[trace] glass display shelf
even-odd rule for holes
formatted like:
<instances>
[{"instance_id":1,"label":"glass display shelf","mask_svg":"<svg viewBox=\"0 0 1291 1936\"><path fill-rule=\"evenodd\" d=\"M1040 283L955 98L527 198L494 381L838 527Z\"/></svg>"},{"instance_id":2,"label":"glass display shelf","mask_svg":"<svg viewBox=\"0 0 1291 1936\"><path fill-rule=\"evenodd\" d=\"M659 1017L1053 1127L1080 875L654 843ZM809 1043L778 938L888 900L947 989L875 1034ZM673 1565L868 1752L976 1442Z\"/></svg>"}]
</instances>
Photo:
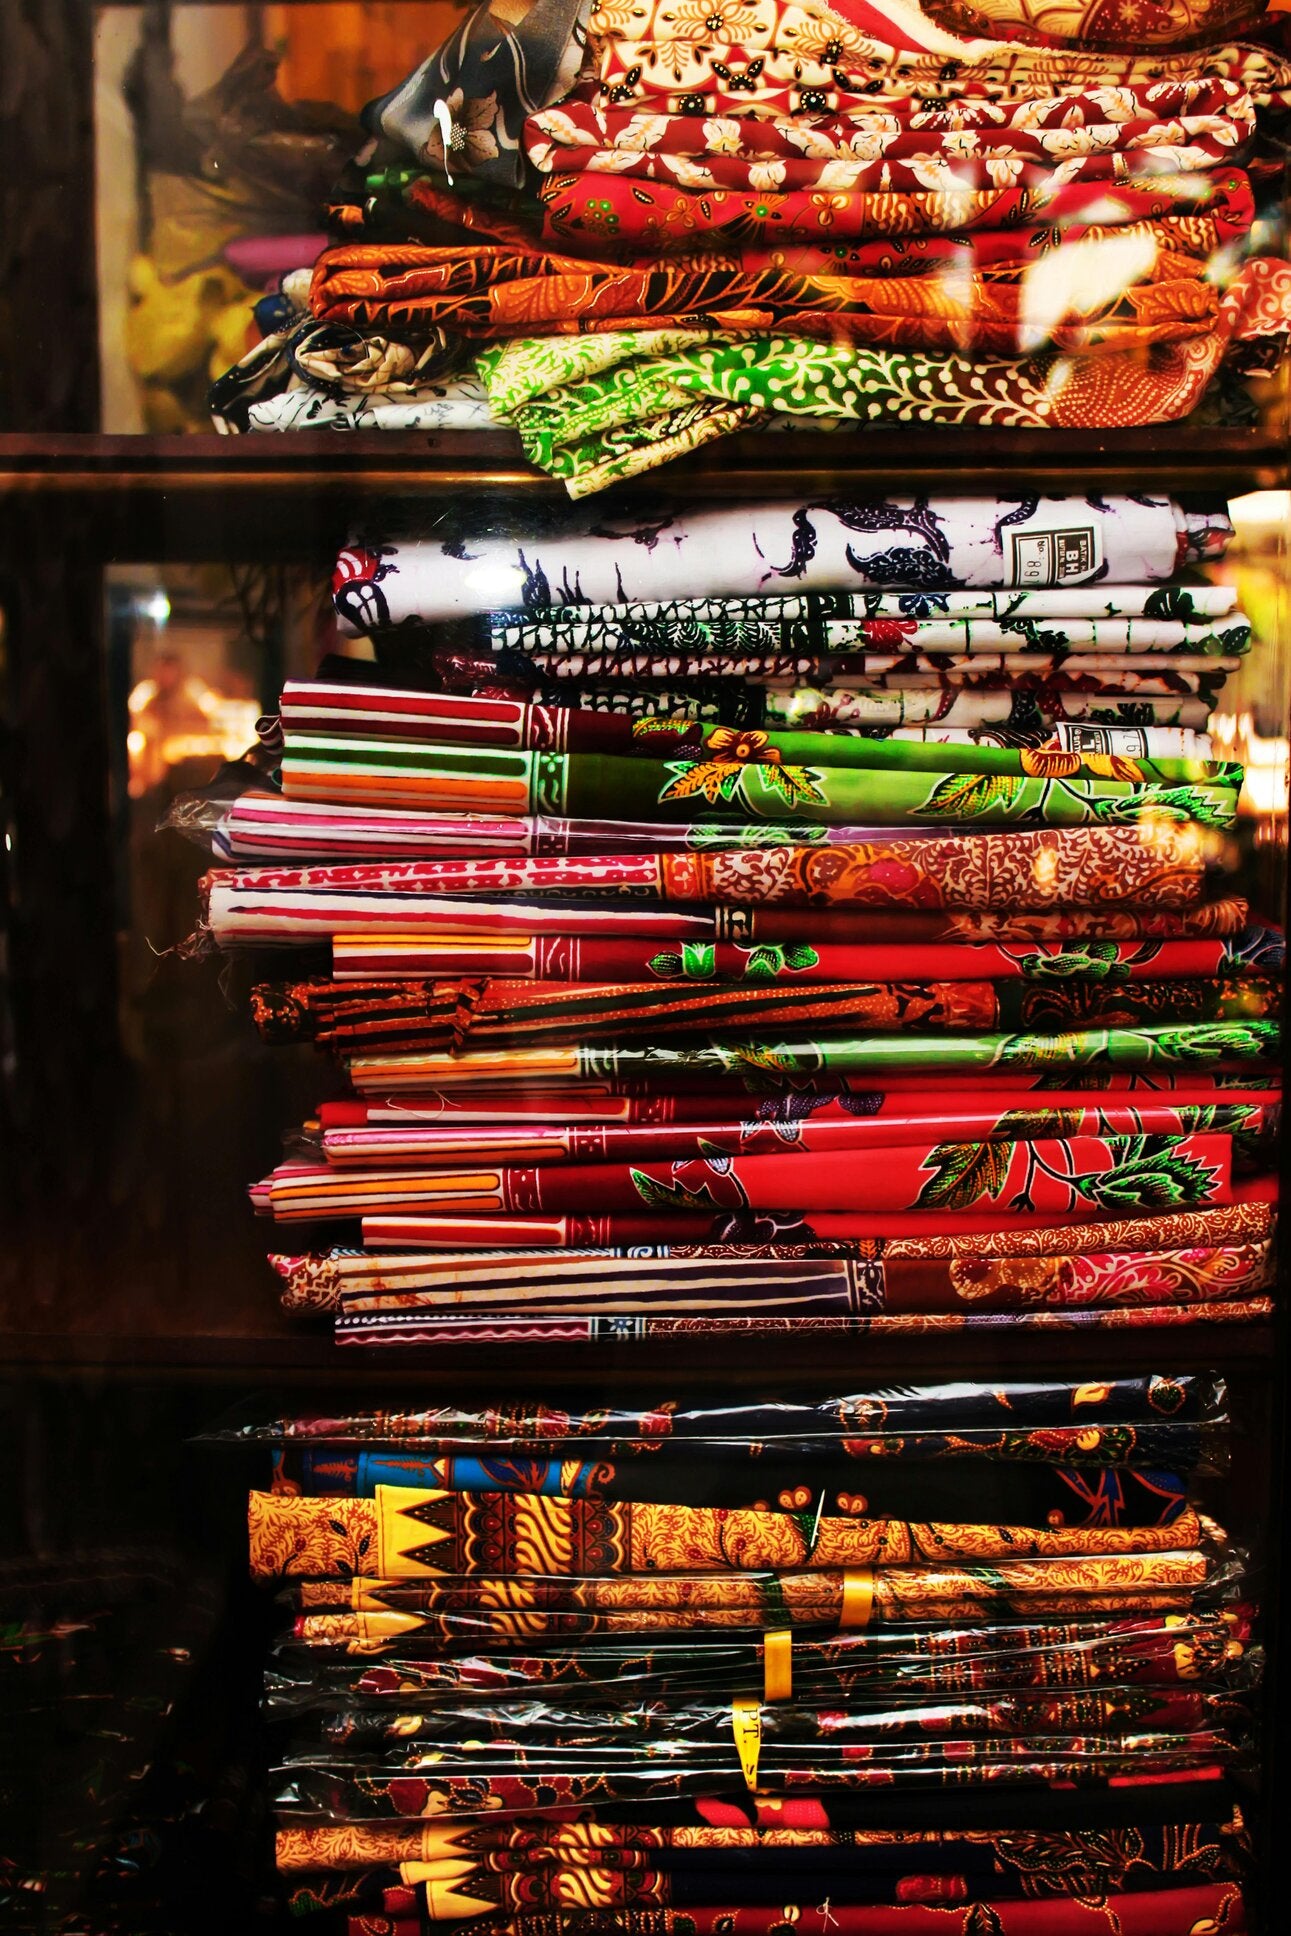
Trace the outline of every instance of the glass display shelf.
<instances>
[{"instance_id":1,"label":"glass display shelf","mask_svg":"<svg viewBox=\"0 0 1291 1936\"><path fill-rule=\"evenodd\" d=\"M901 426L867 435L823 432L742 433L655 472L616 485L613 503L629 497L752 492L864 481L869 488L900 483L909 489L939 479L1018 480L1067 489L1075 479L1170 481L1176 489L1240 490L1276 487L1288 477L1287 441L1265 425L1221 429L1169 423L1130 430L1030 430L986 427L952 438L942 426ZM320 495L384 493L417 483L446 489L468 484L481 492L518 489L568 504L563 484L526 463L514 432L498 431L363 432L302 431L235 438L210 433L179 436L101 435L84 432L0 432L0 492L114 492L143 489L187 493L213 486L262 492L307 488Z\"/></svg>"}]
</instances>

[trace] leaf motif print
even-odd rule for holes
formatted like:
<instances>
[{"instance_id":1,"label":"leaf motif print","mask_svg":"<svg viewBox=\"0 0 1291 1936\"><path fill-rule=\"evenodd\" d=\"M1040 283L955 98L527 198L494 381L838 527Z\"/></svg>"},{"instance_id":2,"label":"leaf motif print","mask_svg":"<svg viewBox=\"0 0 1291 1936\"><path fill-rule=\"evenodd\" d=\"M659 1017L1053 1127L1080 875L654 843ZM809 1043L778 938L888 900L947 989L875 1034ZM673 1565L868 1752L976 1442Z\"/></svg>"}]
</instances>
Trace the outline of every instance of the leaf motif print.
<instances>
[{"instance_id":1,"label":"leaf motif print","mask_svg":"<svg viewBox=\"0 0 1291 1936\"><path fill-rule=\"evenodd\" d=\"M1002 1041L993 1059L994 1066L1006 1067L1016 1063L1028 1068L1054 1064L1080 1064L1097 1060L1110 1046L1110 1033L1104 1029L1082 1032L1068 1032L1045 1036L1026 1034L1009 1037ZM1143 1037L1143 1061L1153 1060L1153 1038ZM1118 1037L1128 1043L1138 1039L1131 1031L1122 1031Z\"/></svg>"},{"instance_id":2,"label":"leaf motif print","mask_svg":"<svg viewBox=\"0 0 1291 1936\"><path fill-rule=\"evenodd\" d=\"M1044 778L1060 778L1073 776L1081 770L1082 764L1081 756L1073 752L1055 748L1045 747L1034 748L1024 747L1019 750L1019 758L1023 773L1028 776Z\"/></svg>"},{"instance_id":3,"label":"leaf motif print","mask_svg":"<svg viewBox=\"0 0 1291 1936\"><path fill-rule=\"evenodd\" d=\"M1209 1062L1223 1058L1258 1060L1272 1058L1279 1045L1279 1025L1275 1022L1219 1022L1211 1024L1185 1024L1160 1029L1149 1041L1151 1045L1149 1059L1183 1062Z\"/></svg>"},{"instance_id":4,"label":"leaf motif print","mask_svg":"<svg viewBox=\"0 0 1291 1936\"><path fill-rule=\"evenodd\" d=\"M758 777L765 791L776 796L792 809L802 805L828 805L828 796L819 785L819 774L806 767L780 764L758 766ZM740 789L747 799L747 786Z\"/></svg>"},{"instance_id":5,"label":"leaf motif print","mask_svg":"<svg viewBox=\"0 0 1291 1936\"><path fill-rule=\"evenodd\" d=\"M915 1207L965 1211L978 1204L983 1197L998 1199L1006 1184L1014 1153L1013 1143L940 1143L930 1151L922 1166L933 1172L921 1188Z\"/></svg>"},{"instance_id":6,"label":"leaf motif print","mask_svg":"<svg viewBox=\"0 0 1291 1936\"><path fill-rule=\"evenodd\" d=\"M1221 1174L1218 1170L1178 1151L1182 1136L1146 1136L1109 1142L1109 1149L1120 1159L1110 1172L1074 1177L1073 1186L1101 1208L1120 1210L1171 1211L1185 1205L1208 1203Z\"/></svg>"},{"instance_id":7,"label":"leaf motif print","mask_svg":"<svg viewBox=\"0 0 1291 1936\"><path fill-rule=\"evenodd\" d=\"M747 951L744 969L744 978L752 980L771 980L783 971L785 965L784 950L775 944L762 944Z\"/></svg>"},{"instance_id":8,"label":"leaf motif print","mask_svg":"<svg viewBox=\"0 0 1291 1936\"><path fill-rule=\"evenodd\" d=\"M1087 803L1090 818L1102 824L1125 824L1143 819L1153 819L1225 827L1231 826L1235 816L1236 801L1227 802L1211 790L1189 786L1158 786L1145 787L1131 795L1090 799Z\"/></svg>"},{"instance_id":9,"label":"leaf motif print","mask_svg":"<svg viewBox=\"0 0 1291 1936\"><path fill-rule=\"evenodd\" d=\"M964 1936L1004 1936L1004 1926L996 1910L987 1902L975 1902L968 1907L964 1923Z\"/></svg>"},{"instance_id":10,"label":"leaf motif print","mask_svg":"<svg viewBox=\"0 0 1291 1936\"><path fill-rule=\"evenodd\" d=\"M1065 944L1052 954L1039 950L1016 957L1025 979L1033 981L1058 981L1070 979L1117 983L1130 980L1129 965L1119 959L1119 946L1116 942L1092 940Z\"/></svg>"},{"instance_id":11,"label":"leaf motif print","mask_svg":"<svg viewBox=\"0 0 1291 1936\"><path fill-rule=\"evenodd\" d=\"M1139 762L1125 755L1092 752L1084 755L1083 764L1095 776L1142 784L1146 777Z\"/></svg>"},{"instance_id":12,"label":"leaf motif print","mask_svg":"<svg viewBox=\"0 0 1291 1936\"><path fill-rule=\"evenodd\" d=\"M842 1093L838 1098L839 1105L845 1113L858 1117L874 1116L880 1113L886 1099L886 1092L850 1090Z\"/></svg>"},{"instance_id":13,"label":"leaf motif print","mask_svg":"<svg viewBox=\"0 0 1291 1936\"><path fill-rule=\"evenodd\" d=\"M1063 1138L1078 1135L1084 1111L1078 1108L1037 1111L1020 1108L1006 1111L996 1120L995 1128L998 1134L1014 1141L1027 1141L1042 1137Z\"/></svg>"},{"instance_id":14,"label":"leaf motif print","mask_svg":"<svg viewBox=\"0 0 1291 1936\"><path fill-rule=\"evenodd\" d=\"M666 1184L635 1168L630 1168L630 1177L633 1185L644 1203L654 1209L669 1209L677 1211L696 1211L708 1214L720 1208L718 1201L707 1188L695 1190L681 1184Z\"/></svg>"},{"instance_id":15,"label":"leaf motif print","mask_svg":"<svg viewBox=\"0 0 1291 1936\"><path fill-rule=\"evenodd\" d=\"M1022 777L997 774L952 774L941 778L923 803L913 809L914 813L942 819L961 820L980 818L989 813L993 817L1007 817L1024 785Z\"/></svg>"},{"instance_id":16,"label":"leaf motif print","mask_svg":"<svg viewBox=\"0 0 1291 1936\"><path fill-rule=\"evenodd\" d=\"M1143 608L1145 616L1156 619L1183 621L1188 621L1196 616L1196 609L1191 594L1186 588L1177 586L1167 586L1154 589L1145 599Z\"/></svg>"},{"instance_id":17,"label":"leaf motif print","mask_svg":"<svg viewBox=\"0 0 1291 1936\"><path fill-rule=\"evenodd\" d=\"M665 770L674 777L658 796L660 802L702 796L711 806L732 799L738 788L745 768L735 763L714 761L665 762Z\"/></svg>"}]
</instances>

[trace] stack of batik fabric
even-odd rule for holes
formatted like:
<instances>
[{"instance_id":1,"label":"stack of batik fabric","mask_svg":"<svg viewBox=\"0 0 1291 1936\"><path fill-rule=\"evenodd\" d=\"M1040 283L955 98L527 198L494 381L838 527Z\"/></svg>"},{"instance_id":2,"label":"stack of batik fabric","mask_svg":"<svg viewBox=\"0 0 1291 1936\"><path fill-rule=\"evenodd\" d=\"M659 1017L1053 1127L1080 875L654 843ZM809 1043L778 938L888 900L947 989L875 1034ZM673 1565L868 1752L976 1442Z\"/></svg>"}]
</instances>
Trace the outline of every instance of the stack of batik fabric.
<instances>
[{"instance_id":1,"label":"stack of batik fabric","mask_svg":"<svg viewBox=\"0 0 1291 1936\"><path fill-rule=\"evenodd\" d=\"M1069 13L1042 32L986 20L965 40L906 0L658 0L589 6L586 0L524 2L496 20L484 5L400 86L365 110L374 143L338 191L331 218L343 239L270 305L267 338L214 389L212 407L223 429L514 426L529 457L582 496L743 428L857 428L902 422L1053 428L1250 419L1241 373L1277 362L1291 319L1291 278L1256 207L1261 192L1277 201L1269 139L1291 96L1291 66L1265 47L1224 43L1217 13L1142 52L1138 9L1119 50Z\"/></svg>"},{"instance_id":2,"label":"stack of batik fabric","mask_svg":"<svg viewBox=\"0 0 1291 1936\"><path fill-rule=\"evenodd\" d=\"M350 627L377 615L403 669L399 685L375 684L382 661L335 660L325 680L286 688L279 722L281 794L254 788L221 810L217 839L239 862L206 877L205 920L222 948L297 948L303 969L258 984L252 1008L266 1040L324 1050L347 1076L252 1194L260 1211L326 1244L275 1259L289 1308L331 1310L345 1344L445 1344L987 1324L1167 1324L1268 1315L1282 937L1252 919L1229 867L1241 769L1210 759L1201 727L1216 675L1196 669L1196 694L1165 694L1174 666L1237 663L1249 629L1221 589L1172 582L1178 561L1223 549L1225 518L1160 501L1113 498L768 506L598 534L377 546L342 559L337 606ZM529 603L480 627L501 676L460 693L432 689L442 622L500 593ZM569 681L574 707L508 695L517 635L558 672L571 640L592 641L608 686ZM736 688L773 726L711 724L704 693ZM678 605L539 603L679 591L705 595L692 622ZM713 648L680 715L672 664L696 665L696 632ZM636 650L643 624L688 646L664 661ZM1008 592L1037 557L1066 587ZM808 591L765 598L777 558ZM1069 652L1092 667L1063 683Z\"/></svg>"},{"instance_id":3,"label":"stack of batik fabric","mask_svg":"<svg viewBox=\"0 0 1291 1936\"><path fill-rule=\"evenodd\" d=\"M351 1936L404 1936L449 1923L514 1936L623 1930L634 1936L771 1935L798 1920L786 1903L820 1905L852 1936L916 1936L926 1931L1174 1936L1246 1928L1240 1885L1246 1839L1231 1785L1248 1755L1261 1667L1239 1552L1197 1502L1225 1457L1226 1393L1214 1377L1160 1376L1102 1384L918 1387L803 1403L572 1413L548 1406L372 1412L240 1426L226 1436L275 1447L273 1489L250 1498L250 1563L256 1579L281 1588L289 1617L269 1667L281 1877L293 1911L349 1914Z\"/></svg>"}]
</instances>

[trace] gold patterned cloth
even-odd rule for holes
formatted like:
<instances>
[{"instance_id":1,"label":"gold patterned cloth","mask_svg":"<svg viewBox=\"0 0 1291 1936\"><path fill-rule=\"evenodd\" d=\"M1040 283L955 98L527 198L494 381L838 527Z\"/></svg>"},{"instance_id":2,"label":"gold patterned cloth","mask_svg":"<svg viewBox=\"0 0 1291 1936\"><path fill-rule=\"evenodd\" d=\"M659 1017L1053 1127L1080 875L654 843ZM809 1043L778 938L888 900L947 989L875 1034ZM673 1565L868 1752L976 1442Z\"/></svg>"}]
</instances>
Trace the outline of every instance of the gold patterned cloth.
<instances>
[{"instance_id":1,"label":"gold patterned cloth","mask_svg":"<svg viewBox=\"0 0 1291 1936\"><path fill-rule=\"evenodd\" d=\"M252 1575L264 1581L286 1576L416 1579L463 1573L587 1575L905 1566L914 1563L1150 1553L1193 1546L1203 1532L1199 1515L1190 1507L1166 1528L1045 1529L913 1522L706 1507L598 1501L516 1493L476 1494L377 1486L374 1498L339 1499L252 1492L248 1505Z\"/></svg>"}]
</instances>

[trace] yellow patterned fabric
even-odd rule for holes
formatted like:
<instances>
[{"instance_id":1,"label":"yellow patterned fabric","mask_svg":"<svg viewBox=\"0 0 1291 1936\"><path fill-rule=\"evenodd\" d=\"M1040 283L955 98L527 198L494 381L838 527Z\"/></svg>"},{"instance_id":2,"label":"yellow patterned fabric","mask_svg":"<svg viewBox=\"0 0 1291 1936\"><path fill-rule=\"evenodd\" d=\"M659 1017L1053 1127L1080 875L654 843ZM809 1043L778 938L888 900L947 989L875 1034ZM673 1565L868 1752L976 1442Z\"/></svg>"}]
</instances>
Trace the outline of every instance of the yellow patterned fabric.
<instances>
[{"instance_id":1,"label":"yellow patterned fabric","mask_svg":"<svg viewBox=\"0 0 1291 1936\"><path fill-rule=\"evenodd\" d=\"M323 1576L416 1579L460 1574L597 1576L609 1574L703 1573L944 1563L1155 1552L1190 1547L1200 1536L1201 1522L1191 1507L1165 1527L1048 1529L878 1520L666 1504L618 1503L514 1493L474 1494L378 1486L373 1499L340 1499L252 1493L249 1508L251 1566L256 1577Z\"/></svg>"}]
</instances>

